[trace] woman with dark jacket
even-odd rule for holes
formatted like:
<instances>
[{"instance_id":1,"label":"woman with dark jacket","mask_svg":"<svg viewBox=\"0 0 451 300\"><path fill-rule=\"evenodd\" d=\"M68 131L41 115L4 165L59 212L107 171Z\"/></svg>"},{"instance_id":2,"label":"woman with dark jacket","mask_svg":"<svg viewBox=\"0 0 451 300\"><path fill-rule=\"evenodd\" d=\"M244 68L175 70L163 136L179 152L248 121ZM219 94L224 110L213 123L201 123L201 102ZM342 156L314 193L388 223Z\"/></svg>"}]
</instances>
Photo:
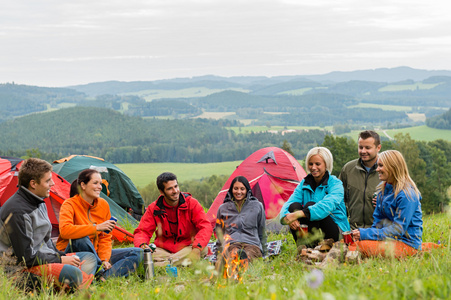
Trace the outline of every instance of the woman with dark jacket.
<instances>
[{"instance_id":1,"label":"woman with dark jacket","mask_svg":"<svg viewBox=\"0 0 451 300\"><path fill-rule=\"evenodd\" d=\"M266 255L266 239L265 226L266 216L263 206L258 199L253 196L248 180L242 176L237 176L232 182L223 204L219 207L217 216L216 229L216 233L218 238L217 247L222 256L218 261L230 259L233 256L237 255L241 258L248 258L250 261L256 258Z\"/></svg>"}]
</instances>

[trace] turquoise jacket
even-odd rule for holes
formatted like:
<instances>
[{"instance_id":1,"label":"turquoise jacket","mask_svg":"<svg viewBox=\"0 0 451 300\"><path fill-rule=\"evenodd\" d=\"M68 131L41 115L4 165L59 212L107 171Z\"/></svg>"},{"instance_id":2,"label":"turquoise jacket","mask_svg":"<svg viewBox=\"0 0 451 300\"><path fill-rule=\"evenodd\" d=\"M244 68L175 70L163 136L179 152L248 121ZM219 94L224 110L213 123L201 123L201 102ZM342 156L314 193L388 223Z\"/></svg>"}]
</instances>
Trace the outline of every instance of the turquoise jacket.
<instances>
[{"instance_id":1,"label":"turquoise jacket","mask_svg":"<svg viewBox=\"0 0 451 300\"><path fill-rule=\"evenodd\" d=\"M289 213L288 209L291 204L295 202L298 202L303 205L309 202L315 202L316 204L308 207L310 214L310 221L316 221L321 220L330 215L342 232L350 231L350 226L347 217L347 213L344 201L344 190L342 182L336 177L330 174L327 182L320 184L314 191L308 182L309 182L310 173L307 177L302 180L288 200L283 206L280 213L280 221L282 224L282 219Z\"/></svg>"},{"instance_id":2,"label":"turquoise jacket","mask_svg":"<svg viewBox=\"0 0 451 300\"><path fill-rule=\"evenodd\" d=\"M418 250L421 250L422 240L423 225L420 199L412 192L412 197L407 197L403 190L395 198L392 184L387 183L385 187L384 195L378 194L377 203L373 216L374 222L371 228L360 228L360 240L384 240L388 238L398 240Z\"/></svg>"}]
</instances>

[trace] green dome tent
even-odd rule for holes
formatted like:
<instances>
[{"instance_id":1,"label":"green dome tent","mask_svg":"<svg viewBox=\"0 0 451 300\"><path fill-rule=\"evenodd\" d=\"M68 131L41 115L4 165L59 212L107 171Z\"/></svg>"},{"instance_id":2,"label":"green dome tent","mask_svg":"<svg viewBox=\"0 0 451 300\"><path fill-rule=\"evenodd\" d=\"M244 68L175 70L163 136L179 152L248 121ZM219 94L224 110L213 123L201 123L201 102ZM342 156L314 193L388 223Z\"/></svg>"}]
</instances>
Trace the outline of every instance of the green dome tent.
<instances>
[{"instance_id":1,"label":"green dome tent","mask_svg":"<svg viewBox=\"0 0 451 300\"><path fill-rule=\"evenodd\" d=\"M103 182L103 188L100 196L109 202L111 214L119 219L119 224L129 223L136 228L139 222L127 212L131 210L134 215L136 215L139 220L143 213L144 202L136 187L128 176L124 172L114 165L100 158L82 155L72 155L53 162L53 171L57 173L70 182L76 179L79 173L85 169L94 169L100 172Z\"/></svg>"}]
</instances>

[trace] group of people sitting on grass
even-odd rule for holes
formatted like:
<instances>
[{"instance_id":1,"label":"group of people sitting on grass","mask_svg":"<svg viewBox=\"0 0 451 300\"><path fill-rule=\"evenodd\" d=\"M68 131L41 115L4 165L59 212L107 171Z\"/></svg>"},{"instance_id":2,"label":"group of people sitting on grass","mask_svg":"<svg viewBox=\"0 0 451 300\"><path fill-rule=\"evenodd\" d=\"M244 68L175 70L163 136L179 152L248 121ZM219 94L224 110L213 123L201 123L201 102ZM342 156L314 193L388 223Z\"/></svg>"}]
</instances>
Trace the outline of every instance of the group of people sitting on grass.
<instances>
[{"instance_id":1,"label":"group of people sitting on grass","mask_svg":"<svg viewBox=\"0 0 451 300\"><path fill-rule=\"evenodd\" d=\"M88 287L94 278L104 280L112 276L126 276L135 271L140 264L143 256L143 249L149 248L149 243L155 232L153 258L155 266L164 266L169 263L180 264L185 260L196 261L207 254L207 245L214 231L201 205L188 193L180 192L176 175L167 172L158 176L157 185L161 195L156 201L150 204L134 233L134 247L112 249L112 233L117 221L112 220L108 203L100 197L103 182L100 173L93 169L83 170L72 184L70 198L63 202L59 215L60 234L55 246L51 239L52 226L47 215L47 209L43 199L49 196L50 190L54 184L52 180L52 166L43 160L31 158L23 162L19 172L19 189L0 209L0 253L11 249L19 265L24 266L22 271L52 279L62 287L75 289ZM402 257L414 254L422 249L422 217L420 192L410 177L405 160L400 152L390 149L379 154L380 142L376 132L364 131L359 136L359 159L350 162L344 166L339 178L331 174L333 166L333 156L327 148L315 147L308 152L305 163L309 173L299 184L280 212L280 222L289 226L295 242L299 244L308 234L322 233L321 238L341 241L342 233L351 231L355 242L353 246L365 256L387 256ZM251 261L266 254L265 212L262 203L253 195L248 179L239 176L233 179L224 202L218 209L215 229L218 253L217 267L234 255ZM308 240L313 245L319 241Z\"/></svg>"}]
</instances>

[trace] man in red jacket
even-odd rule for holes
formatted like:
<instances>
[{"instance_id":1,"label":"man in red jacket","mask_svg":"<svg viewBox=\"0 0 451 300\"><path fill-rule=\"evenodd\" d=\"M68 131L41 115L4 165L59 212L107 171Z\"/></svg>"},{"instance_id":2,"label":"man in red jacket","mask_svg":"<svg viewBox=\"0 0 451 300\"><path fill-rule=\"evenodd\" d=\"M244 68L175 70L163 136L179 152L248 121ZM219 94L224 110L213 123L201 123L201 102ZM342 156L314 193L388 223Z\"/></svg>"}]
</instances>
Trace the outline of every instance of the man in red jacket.
<instances>
[{"instance_id":1,"label":"man in red jacket","mask_svg":"<svg viewBox=\"0 0 451 300\"><path fill-rule=\"evenodd\" d=\"M206 254L206 247L212 234L212 228L210 223L206 218L204 210L197 200L187 193L181 193L178 186L177 177L172 173L167 172L160 174L157 178L157 186L161 194L157 200L149 205L146 211L134 233L134 243L135 247L148 248L148 244L156 230L156 237L154 242L157 247L152 256L156 266L164 266L168 264L170 260L176 265L181 264L185 258L192 260L198 260L201 256Z\"/></svg>"}]
</instances>

